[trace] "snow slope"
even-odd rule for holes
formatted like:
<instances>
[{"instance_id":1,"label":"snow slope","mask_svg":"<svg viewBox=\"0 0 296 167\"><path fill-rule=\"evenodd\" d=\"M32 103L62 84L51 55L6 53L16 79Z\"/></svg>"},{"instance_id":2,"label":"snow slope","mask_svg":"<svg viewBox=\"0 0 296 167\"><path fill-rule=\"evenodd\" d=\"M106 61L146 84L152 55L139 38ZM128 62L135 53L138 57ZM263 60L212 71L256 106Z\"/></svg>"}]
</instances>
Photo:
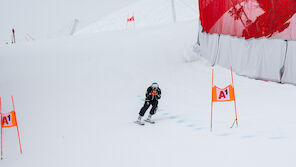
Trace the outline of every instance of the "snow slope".
<instances>
[{"instance_id":1,"label":"snow slope","mask_svg":"<svg viewBox=\"0 0 296 167\"><path fill-rule=\"evenodd\" d=\"M16 38L17 42L32 41L28 34L36 40L51 38L55 38L61 36L69 35L75 19L79 19L79 23L77 29L80 29L94 22L103 17L139 0L68 0L42 0L44 1L36 0L12 0L6 1L2 0L0 7L0 18L1 22L0 31L0 44L4 44L6 42L11 41L11 29L15 27L16 33Z\"/></svg>"},{"instance_id":2,"label":"snow slope","mask_svg":"<svg viewBox=\"0 0 296 167\"><path fill-rule=\"evenodd\" d=\"M76 33L76 35L86 34L107 31L121 30L128 31L138 28L149 27L159 25L169 24L174 22L173 16L172 1L170 0L142 0L127 6L116 12L110 14L102 18L96 22L90 25L83 28ZM176 17L176 21L180 21L197 20L199 14L197 1L193 0L174 0L174 6ZM133 17L134 16L136 22L127 24L127 18Z\"/></svg>"},{"instance_id":3,"label":"snow slope","mask_svg":"<svg viewBox=\"0 0 296 167\"><path fill-rule=\"evenodd\" d=\"M3 113L12 110L10 95L14 95L24 154L19 154L16 131L14 128L4 129L4 160L0 161L0 166L9 167L23 166L28 167L51 167L70 166L107 167L122 166L126 167L151 166L189 167L236 166L240 167L261 166L277 167L282 166L292 167L296 165L294 158L295 152L295 105L294 101L296 92L295 86L260 81L234 75L234 81L237 100L239 128L229 129L234 119L233 103L214 104L214 130L210 133L211 66L200 57L196 62L185 62L184 57L191 56L192 45L196 42L198 24L194 21L174 23L126 32L116 31L60 38L29 43L20 43L10 46L0 45L0 90L3 101ZM146 88L154 81L158 82L163 92L158 111L154 118L156 125L138 126L132 122L137 118L139 110L142 106ZM229 70L215 66L215 83L220 87L228 85L231 80Z\"/></svg>"},{"instance_id":4,"label":"snow slope","mask_svg":"<svg viewBox=\"0 0 296 167\"><path fill-rule=\"evenodd\" d=\"M214 117L214 131L210 132L209 126L210 110L210 100L211 68L202 60L192 63L184 63L182 56L190 50L189 46L195 42L197 24L190 22L186 22L145 30L140 30L128 33L124 32L97 33L94 37L85 36L10 46L1 46L1 64L0 68L1 86L1 95L4 100L4 112L8 112L9 96L14 95L23 143L24 154L19 156L15 130L11 129L4 129L4 148L5 160L0 162L1 166L9 167L18 166L112 166L171 166L228 166L234 164L238 166L294 166L295 142L294 99L296 91L294 86L252 80L234 75L238 106L239 128L229 129L234 118L232 103L226 104L215 104ZM163 97L160 102L159 111L155 116L156 124L139 127L133 123L143 102L144 95L146 88L153 81L159 82L163 92ZM229 71L222 68L216 67L215 82L221 87L228 84L230 77Z\"/></svg>"}]
</instances>

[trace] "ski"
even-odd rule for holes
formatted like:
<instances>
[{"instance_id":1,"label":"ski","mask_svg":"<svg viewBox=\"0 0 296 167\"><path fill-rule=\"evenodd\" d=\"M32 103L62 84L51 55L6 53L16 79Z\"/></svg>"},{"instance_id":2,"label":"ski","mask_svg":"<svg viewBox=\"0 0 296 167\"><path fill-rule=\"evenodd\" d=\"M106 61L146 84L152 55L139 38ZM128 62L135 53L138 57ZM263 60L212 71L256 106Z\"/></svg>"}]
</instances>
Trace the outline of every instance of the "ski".
<instances>
[{"instance_id":1,"label":"ski","mask_svg":"<svg viewBox=\"0 0 296 167\"><path fill-rule=\"evenodd\" d=\"M145 123L137 121L135 121L133 122L139 125L144 126L145 124Z\"/></svg>"},{"instance_id":2,"label":"ski","mask_svg":"<svg viewBox=\"0 0 296 167\"><path fill-rule=\"evenodd\" d=\"M150 123L150 124L154 124L156 122L151 120L146 119L143 121Z\"/></svg>"}]
</instances>

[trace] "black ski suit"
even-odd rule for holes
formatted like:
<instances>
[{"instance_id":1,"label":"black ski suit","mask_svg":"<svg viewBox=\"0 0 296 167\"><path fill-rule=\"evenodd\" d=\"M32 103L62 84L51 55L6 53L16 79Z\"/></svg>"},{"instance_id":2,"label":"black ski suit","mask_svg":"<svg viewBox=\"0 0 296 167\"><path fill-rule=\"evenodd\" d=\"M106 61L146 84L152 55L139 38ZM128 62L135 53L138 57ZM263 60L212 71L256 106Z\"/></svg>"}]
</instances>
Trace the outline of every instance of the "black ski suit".
<instances>
[{"instance_id":1,"label":"black ski suit","mask_svg":"<svg viewBox=\"0 0 296 167\"><path fill-rule=\"evenodd\" d=\"M149 114L154 115L157 109L158 105L158 99L162 98L161 97L161 90L158 88L153 89L151 86L149 87L148 88L146 93L146 97L144 105L141 109L139 113L140 116L144 116L144 115L146 111L149 107L151 104L152 106L152 107Z\"/></svg>"}]
</instances>

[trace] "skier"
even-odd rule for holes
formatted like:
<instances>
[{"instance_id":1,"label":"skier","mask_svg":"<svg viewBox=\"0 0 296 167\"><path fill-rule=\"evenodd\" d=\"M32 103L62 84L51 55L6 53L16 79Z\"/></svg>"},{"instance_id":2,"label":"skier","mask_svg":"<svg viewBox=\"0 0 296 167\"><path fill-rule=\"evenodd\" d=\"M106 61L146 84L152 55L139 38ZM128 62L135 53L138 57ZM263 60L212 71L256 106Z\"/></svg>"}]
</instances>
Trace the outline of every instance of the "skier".
<instances>
[{"instance_id":1,"label":"skier","mask_svg":"<svg viewBox=\"0 0 296 167\"><path fill-rule=\"evenodd\" d=\"M152 107L149 114L148 118L144 121L151 123L155 123L155 122L151 120L152 115L154 115L155 114L158 107L158 101L161 97L161 91L158 84L155 82L149 87L148 88L146 93L146 97L144 105L141 109L139 113L139 116L137 121L135 122L141 125L145 125L143 124L145 123L141 122L141 119L144 115L147 109L152 105Z\"/></svg>"}]
</instances>

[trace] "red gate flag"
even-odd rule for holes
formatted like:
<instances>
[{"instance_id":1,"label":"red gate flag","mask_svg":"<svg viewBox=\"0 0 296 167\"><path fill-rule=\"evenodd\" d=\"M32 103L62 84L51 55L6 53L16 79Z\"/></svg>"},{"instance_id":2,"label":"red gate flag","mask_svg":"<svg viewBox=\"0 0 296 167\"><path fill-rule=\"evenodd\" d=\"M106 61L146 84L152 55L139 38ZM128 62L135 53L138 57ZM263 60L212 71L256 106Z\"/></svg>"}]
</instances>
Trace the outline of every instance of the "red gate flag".
<instances>
[{"instance_id":1,"label":"red gate flag","mask_svg":"<svg viewBox=\"0 0 296 167\"><path fill-rule=\"evenodd\" d=\"M296 35L295 31L296 27L296 0L199 0L200 18L202 27L205 32L209 33L213 33L229 35L240 37L245 37L246 39L253 38L268 37L266 38L275 37L281 38L285 40L296 40Z\"/></svg>"},{"instance_id":2,"label":"red gate flag","mask_svg":"<svg viewBox=\"0 0 296 167\"><path fill-rule=\"evenodd\" d=\"M14 111L12 111L8 113L2 113L1 116L1 124L2 128L14 127L17 126L16 115Z\"/></svg>"},{"instance_id":3,"label":"red gate flag","mask_svg":"<svg viewBox=\"0 0 296 167\"><path fill-rule=\"evenodd\" d=\"M134 16L133 16L129 18L127 18L127 22L134 22L135 20Z\"/></svg>"}]
</instances>

